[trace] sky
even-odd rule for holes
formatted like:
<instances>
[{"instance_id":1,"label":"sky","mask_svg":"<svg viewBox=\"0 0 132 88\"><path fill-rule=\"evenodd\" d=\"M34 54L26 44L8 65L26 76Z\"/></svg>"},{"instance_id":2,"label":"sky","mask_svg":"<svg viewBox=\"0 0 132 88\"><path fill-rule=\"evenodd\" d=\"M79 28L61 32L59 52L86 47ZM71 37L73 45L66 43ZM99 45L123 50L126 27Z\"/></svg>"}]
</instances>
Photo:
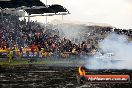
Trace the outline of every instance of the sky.
<instances>
[{"instance_id":1,"label":"sky","mask_svg":"<svg viewBox=\"0 0 132 88\"><path fill-rule=\"evenodd\" d=\"M52 4L59 4L64 6L65 7L69 10L71 14L64 16L63 19L64 21L77 22L87 23L86 24L89 22L98 23L103 23L110 24L112 26L119 28L132 29L132 0L47 0L47 3L47 4L51 5ZM48 17L48 22L50 22L55 19L61 20L62 17L60 16L55 16L51 17ZM32 20L36 20L40 22L45 22L45 17L36 17L31 19ZM40 0L45 3L46 1L46 0Z\"/></svg>"}]
</instances>

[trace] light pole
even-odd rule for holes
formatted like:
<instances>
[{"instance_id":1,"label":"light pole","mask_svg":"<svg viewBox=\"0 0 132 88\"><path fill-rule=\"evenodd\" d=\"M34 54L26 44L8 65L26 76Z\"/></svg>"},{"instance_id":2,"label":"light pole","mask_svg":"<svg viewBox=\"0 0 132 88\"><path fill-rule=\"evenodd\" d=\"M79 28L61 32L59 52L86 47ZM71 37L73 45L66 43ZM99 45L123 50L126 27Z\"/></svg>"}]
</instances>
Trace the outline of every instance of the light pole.
<instances>
[{"instance_id":1,"label":"light pole","mask_svg":"<svg viewBox=\"0 0 132 88\"><path fill-rule=\"evenodd\" d=\"M45 25L45 30L47 30L47 12L46 14ZM47 0L46 1L46 7L47 5Z\"/></svg>"},{"instance_id":2,"label":"light pole","mask_svg":"<svg viewBox=\"0 0 132 88\"><path fill-rule=\"evenodd\" d=\"M46 16L46 25L47 25L47 16ZM47 0L46 0L46 6L47 6ZM47 15L47 14L46 14Z\"/></svg>"},{"instance_id":3,"label":"light pole","mask_svg":"<svg viewBox=\"0 0 132 88\"><path fill-rule=\"evenodd\" d=\"M63 13L62 15L62 23L63 21Z\"/></svg>"},{"instance_id":4,"label":"light pole","mask_svg":"<svg viewBox=\"0 0 132 88\"><path fill-rule=\"evenodd\" d=\"M30 22L30 14L28 12L28 22Z\"/></svg>"}]
</instances>

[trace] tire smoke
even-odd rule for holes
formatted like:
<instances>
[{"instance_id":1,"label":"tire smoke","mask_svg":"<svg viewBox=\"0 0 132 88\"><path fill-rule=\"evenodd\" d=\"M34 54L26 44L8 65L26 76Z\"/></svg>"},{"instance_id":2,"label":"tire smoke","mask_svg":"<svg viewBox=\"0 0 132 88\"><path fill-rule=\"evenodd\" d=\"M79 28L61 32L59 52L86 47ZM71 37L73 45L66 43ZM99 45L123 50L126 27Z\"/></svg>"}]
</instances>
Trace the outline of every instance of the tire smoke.
<instances>
[{"instance_id":1,"label":"tire smoke","mask_svg":"<svg viewBox=\"0 0 132 88\"><path fill-rule=\"evenodd\" d=\"M98 52L92 57L87 59L87 62L86 67L89 69L132 69L132 41L128 41L128 38L124 35L120 35L113 33L111 34L109 34L105 39L100 42L99 43L100 48L99 52Z\"/></svg>"}]
</instances>

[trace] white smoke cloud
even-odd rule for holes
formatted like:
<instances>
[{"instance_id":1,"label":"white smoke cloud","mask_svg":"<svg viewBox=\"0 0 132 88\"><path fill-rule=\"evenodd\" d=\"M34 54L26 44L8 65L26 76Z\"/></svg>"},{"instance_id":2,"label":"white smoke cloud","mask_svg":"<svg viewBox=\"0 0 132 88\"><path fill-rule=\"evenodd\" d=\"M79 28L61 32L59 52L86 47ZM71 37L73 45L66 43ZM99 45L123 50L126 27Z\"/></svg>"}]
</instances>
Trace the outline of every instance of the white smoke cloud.
<instances>
[{"instance_id":1,"label":"white smoke cloud","mask_svg":"<svg viewBox=\"0 0 132 88\"><path fill-rule=\"evenodd\" d=\"M78 24L73 22L67 21L63 21L63 22L59 20L54 20L51 22L50 23L54 25L55 28L59 29L60 34L62 31L63 33L63 34L59 36L62 36L72 41L72 42L76 42L72 40L78 39L76 40L78 40L77 43L80 43L85 40L83 39L82 35L83 36L82 32L84 32L88 30L89 29L85 26L83 25L85 24L78 23Z\"/></svg>"},{"instance_id":2,"label":"white smoke cloud","mask_svg":"<svg viewBox=\"0 0 132 88\"><path fill-rule=\"evenodd\" d=\"M87 68L92 69L132 69L132 42L128 41L127 37L122 35L113 34L109 34L111 35L107 35L109 36L107 37L102 41L99 44L100 47L103 52L105 52L105 54L101 54L101 52L99 56L99 54L94 55L92 58L88 58L88 63L86 65ZM113 55L109 54L112 53L113 53Z\"/></svg>"}]
</instances>

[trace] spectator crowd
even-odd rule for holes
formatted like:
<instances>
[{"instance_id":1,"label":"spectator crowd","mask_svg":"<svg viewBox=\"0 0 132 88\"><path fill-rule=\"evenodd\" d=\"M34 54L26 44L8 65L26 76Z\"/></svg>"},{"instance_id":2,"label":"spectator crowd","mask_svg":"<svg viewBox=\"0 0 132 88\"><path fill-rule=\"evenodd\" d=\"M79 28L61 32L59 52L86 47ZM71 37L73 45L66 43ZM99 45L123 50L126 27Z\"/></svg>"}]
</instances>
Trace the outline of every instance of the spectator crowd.
<instances>
[{"instance_id":1,"label":"spectator crowd","mask_svg":"<svg viewBox=\"0 0 132 88\"><path fill-rule=\"evenodd\" d=\"M18 17L10 15L11 16L6 17L2 20L1 18L0 21L0 53L5 53L5 52L10 53L10 52L12 53L14 57L50 57L54 55L57 55L64 58L69 57L69 55L73 55L90 54L94 54L96 51L98 47L97 46L99 40L103 39L106 34L112 32L112 28L110 27L96 27L93 29L97 29L90 33L88 37L87 38L88 30L84 35L86 41L82 41L82 43L74 43L69 39L64 38L66 37L60 37L59 32L60 31L56 29L56 30L48 28L48 29L44 26L41 25L37 22L32 21L30 22L26 22L26 20L24 20L20 21ZM130 37L132 36L132 30L116 29L113 31L119 34L124 34ZM101 37L98 36L101 35ZM93 43L94 42L96 43ZM0 54L1 55L3 54Z\"/></svg>"}]
</instances>

